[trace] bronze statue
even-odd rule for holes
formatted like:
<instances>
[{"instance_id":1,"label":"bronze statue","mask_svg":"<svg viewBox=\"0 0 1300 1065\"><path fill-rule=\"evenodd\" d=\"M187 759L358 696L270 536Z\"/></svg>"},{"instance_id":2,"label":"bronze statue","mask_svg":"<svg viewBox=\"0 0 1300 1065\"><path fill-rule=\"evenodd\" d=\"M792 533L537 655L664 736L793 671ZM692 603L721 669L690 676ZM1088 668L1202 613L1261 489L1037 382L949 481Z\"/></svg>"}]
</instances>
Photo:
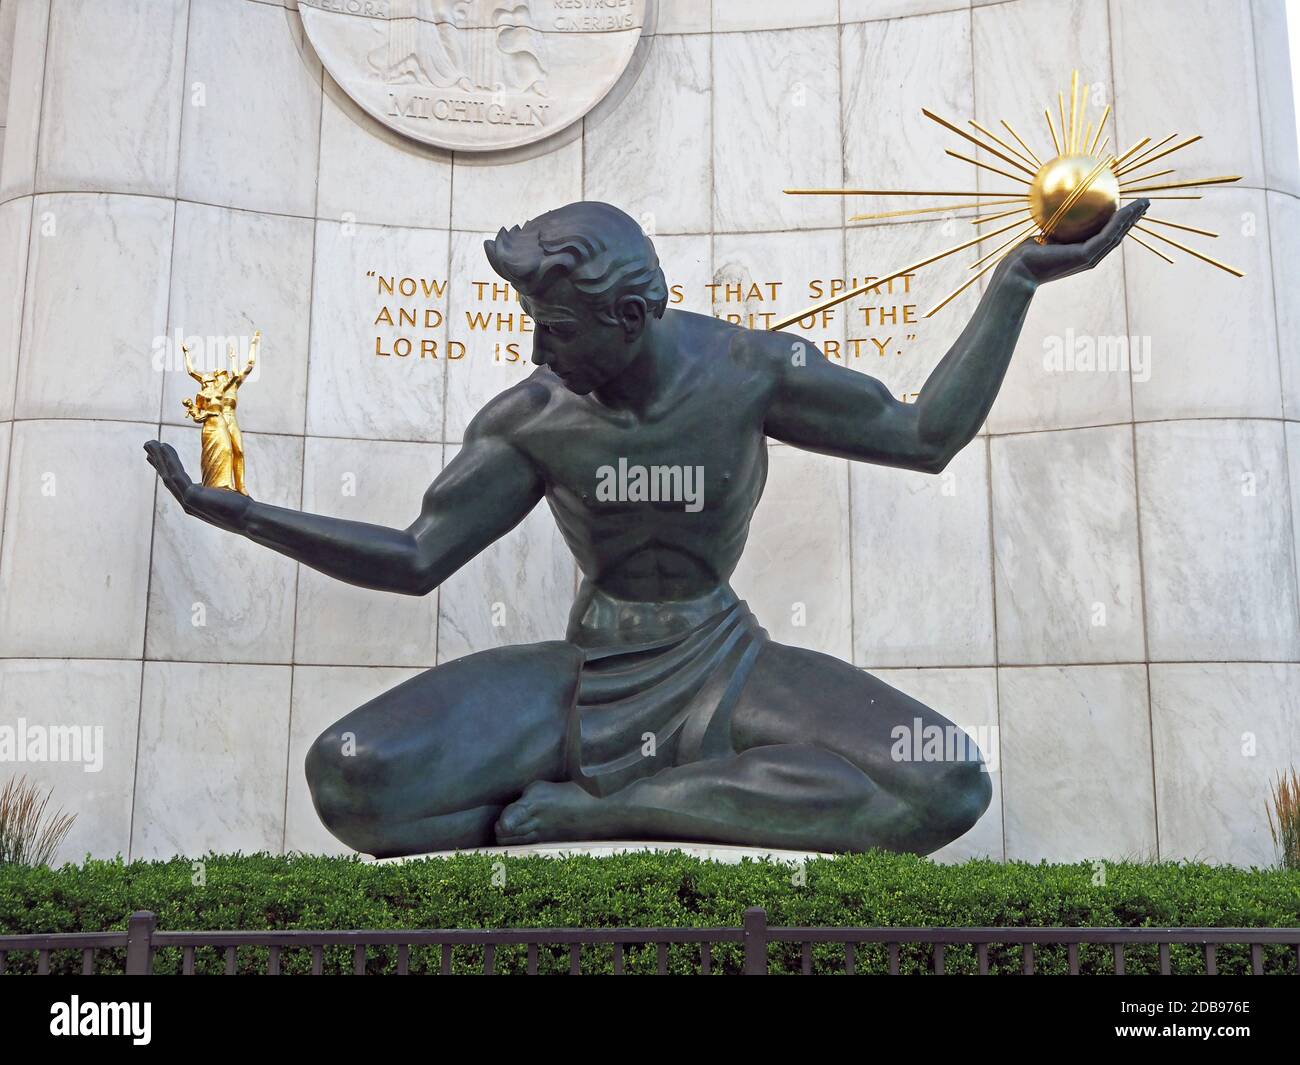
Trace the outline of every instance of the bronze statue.
<instances>
[{"instance_id":1,"label":"bronze statue","mask_svg":"<svg viewBox=\"0 0 1300 1065\"><path fill-rule=\"evenodd\" d=\"M421 514L409 528L395 529L292 511L192 483L172 448L150 441L149 459L186 512L352 584L411 595L427 594L546 499L584 577L563 640L483 651L432 669L344 716L314 742L305 764L317 811L331 832L357 850L388 856L485 845L610 838L705 841L826 851L932 851L970 830L987 807L992 789L977 749L932 761L895 758L896 728L950 726L941 715L846 662L773 642L727 583L741 554L767 471L766 438L829 455L937 474L976 435L996 396L1037 285L1093 267L1117 245L1148 207L1142 199L1119 210L1101 231L1080 244L1022 242L997 266L976 313L912 404L900 403L877 380L827 361L814 346L788 333L751 331L708 316L666 309L668 290L652 244L632 218L606 203L580 202L555 210L485 242L489 262L515 289L536 326L531 377L493 398L472 421L460 452L425 492Z\"/></svg>"}]
</instances>

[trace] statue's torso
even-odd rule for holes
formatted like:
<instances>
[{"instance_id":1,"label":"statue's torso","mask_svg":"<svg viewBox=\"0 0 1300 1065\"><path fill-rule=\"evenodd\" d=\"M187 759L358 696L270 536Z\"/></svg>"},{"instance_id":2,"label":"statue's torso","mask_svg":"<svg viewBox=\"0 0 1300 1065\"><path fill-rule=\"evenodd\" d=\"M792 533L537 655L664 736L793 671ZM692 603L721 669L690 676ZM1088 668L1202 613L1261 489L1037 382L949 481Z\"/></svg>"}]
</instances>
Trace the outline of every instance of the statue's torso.
<instances>
[{"instance_id":1,"label":"statue's torso","mask_svg":"<svg viewBox=\"0 0 1300 1065\"><path fill-rule=\"evenodd\" d=\"M622 603L658 605L680 603L688 615L708 611L735 600L726 584L743 550L751 516L761 494L768 466L762 423L770 382L732 357L730 347L736 328L691 314L691 323L680 330L688 371L671 404L648 420L639 421L570 392L545 370L534 376L552 388L551 401L517 441L544 474L547 501L585 579L575 614L590 610L604 618L627 613Z\"/></svg>"}]
</instances>

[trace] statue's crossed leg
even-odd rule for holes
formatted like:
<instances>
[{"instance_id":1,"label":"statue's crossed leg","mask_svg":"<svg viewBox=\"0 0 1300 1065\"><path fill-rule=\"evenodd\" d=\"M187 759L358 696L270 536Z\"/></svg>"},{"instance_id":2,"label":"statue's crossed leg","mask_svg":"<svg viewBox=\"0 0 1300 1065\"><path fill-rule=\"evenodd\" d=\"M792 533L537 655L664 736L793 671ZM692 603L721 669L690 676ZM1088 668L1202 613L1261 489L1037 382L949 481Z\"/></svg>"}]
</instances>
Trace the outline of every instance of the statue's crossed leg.
<instances>
[{"instance_id":1,"label":"statue's crossed leg","mask_svg":"<svg viewBox=\"0 0 1300 1065\"><path fill-rule=\"evenodd\" d=\"M663 769L600 799L565 778L565 738L582 658L572 644L552 642L483 652L431 669L359 708L326 730L307 755L307 773L318 812L333 834L360 851L385 856L508 843L602 839L696 840L782 848L857 851L875 847L928 853L968 831L989 804L991 782L973 745L933 760L900 760L897 729L952 728L942 716L870 675L829 656L767 642L733 711L731 734L736 754ZM906 739L900 748L909 754L920 747Z\"/></svg>"}]
</instances>

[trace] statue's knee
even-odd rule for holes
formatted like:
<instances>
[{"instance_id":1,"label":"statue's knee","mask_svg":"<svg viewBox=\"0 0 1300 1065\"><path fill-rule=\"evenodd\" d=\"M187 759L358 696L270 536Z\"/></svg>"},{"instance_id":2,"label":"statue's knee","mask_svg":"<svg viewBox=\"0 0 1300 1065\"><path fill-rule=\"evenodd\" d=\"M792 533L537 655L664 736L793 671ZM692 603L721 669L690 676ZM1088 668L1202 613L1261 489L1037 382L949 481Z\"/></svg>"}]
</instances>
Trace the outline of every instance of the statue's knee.
<instances>
[{"instance_id":1,"label":"statue's knee","mask_svg":"<svg viewBox=\"0 0 1300 1065\"><path fill-rule=\"evenodd\" d=\"M358 753L354 737L332 725L314 741L308 751L305 762L306 779L318 813L326 827L337 834L337 830L365 812L368 789L363 784L365 777L372 775L371 757Z\"/></svg>"}]
</instances>

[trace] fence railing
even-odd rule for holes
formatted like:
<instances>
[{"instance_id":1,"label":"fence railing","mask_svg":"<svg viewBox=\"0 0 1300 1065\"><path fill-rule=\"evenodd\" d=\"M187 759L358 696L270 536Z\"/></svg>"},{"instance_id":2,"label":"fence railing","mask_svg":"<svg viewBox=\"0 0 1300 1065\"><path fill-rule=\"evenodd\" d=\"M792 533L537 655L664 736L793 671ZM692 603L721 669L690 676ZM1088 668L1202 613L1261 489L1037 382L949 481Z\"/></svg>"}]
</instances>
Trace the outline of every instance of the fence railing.
<instances>
[{"instance_id":1,"label":"fence railing","mask_svg":"<svg viewBox=\"0 0 1300 1065\"><path fill-rule=\"evenodd\" d=\"M197 951L221 951L227 976L239 971L238 950L251 947L266 951L266 974L281 975L285 951L309 951L311 975L323 975L326 948L350 948L352 974L366 974L369 948L396 948L394 973L409 974L412 949L438 948L441 974L451 974L455 948L471 948L480 962L475 971L494 974L499 947L525 947L525 973L538 974L542 949L568 948L568 973L581 974L584 947L612 947L613 974L625 974L629 948L654 946L656 973L668 973L671 946L698 946L698 973L714 972L713 946L739 943L741 975L768 975L770 944L799 944L798 973L813 973L815 947L839 946L837 971L856 973L859 947L883 945L888 974L900 974L904 948L930 948L926 971L945 975L949 948L974 948L974 972L991 973L990 948L1019 949L1019 973L1036 973L1036 947L1066 947L1066 972L1080 974L1080 946L1109 946L1114 974L1126 973L1126 947L1156 947L1159 972L1170 975L1172 946L1200 947L1203 973L1218 974L1218 948L1226 946L1248 948L1250 973L1265 973L1265 948L1286 948L1284 962L1273 971L1300 975L1300 928L832 927L769 927L763 908L746 909L741 927L377 930L159 931L154 913L142 910L131 915L125 932L0 935L0 975L10 970L10 954L36 955L36 974L50 974L53 952L81 951L81 974L95 975L97 951L126 951L122 970L129 975L152 974L159 950L179 951L180 974L195 975Z\"/></svg>"}]
</instances>

